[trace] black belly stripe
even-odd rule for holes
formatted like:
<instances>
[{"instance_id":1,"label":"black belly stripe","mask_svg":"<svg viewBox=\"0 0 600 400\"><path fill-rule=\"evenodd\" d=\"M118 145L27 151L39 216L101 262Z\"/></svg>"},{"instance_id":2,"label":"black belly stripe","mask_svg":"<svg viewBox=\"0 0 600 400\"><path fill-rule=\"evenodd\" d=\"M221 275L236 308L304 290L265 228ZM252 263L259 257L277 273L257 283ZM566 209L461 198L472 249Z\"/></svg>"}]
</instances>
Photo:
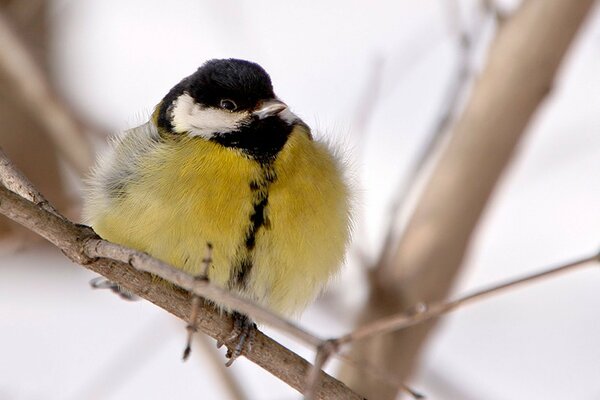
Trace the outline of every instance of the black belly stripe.
<instances>
[{"instance_id":1,"label":"black belly stripe","mask_svg":"<svg viewBox=\"0 0 600 400\"><path fill-rule=\"evenodd\" d=\"M271 225L267 215L268 197L268 193L269 185L277 179L271 164L263 165L262 176L260 180L254 180L249 183L249 187L253 195L253 209L249 217L249 225L247 229L243 244L238 251L238 264L232 270L228 283L228 287L241 289L246 287L248 278L253 266L253 251L255 248L257 235L260 229L270 229Z\"/></svg>"},{"instance_id":2,"label":"black belly stripe","mask_svg":"<svg viewBox=\"0 0 600 400\"><path fill-rule=\"evenodd\" d=\"M256 235L259 229L265 225L265 208L268 203L268 196L266 196L256 204L254 204L254 208L253 213L250 217L250 226L246 238L245 244L247 249L251 252L254 248L256 243Z\"/></svg>"}]
</instances>

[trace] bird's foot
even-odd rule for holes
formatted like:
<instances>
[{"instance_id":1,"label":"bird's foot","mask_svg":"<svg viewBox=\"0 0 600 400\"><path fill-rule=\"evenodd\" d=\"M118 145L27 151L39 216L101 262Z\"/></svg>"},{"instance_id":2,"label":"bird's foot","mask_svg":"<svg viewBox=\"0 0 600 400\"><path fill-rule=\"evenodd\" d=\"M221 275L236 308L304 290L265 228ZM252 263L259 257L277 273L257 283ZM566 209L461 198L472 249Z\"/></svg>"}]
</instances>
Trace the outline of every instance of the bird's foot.
<instances>
[{"instance_id":1,"label":"bird's foot","mask_svg":"<svg viewBox=\"0 0 600 400\"><path fill-rule=\"evenodd\" d=\"M221 347L224 343L227 344L235 342L235 346L230 348L228 344L228 350L225 356L229 359L225 365L228 367L232 365L235 360L245 351L250 351L256 334L256 324L251 319L244 315L236 312L232 314L233 320L233 327L230 335L222 341L217 342L217 347Z\"/></svg>"}]
</instances>

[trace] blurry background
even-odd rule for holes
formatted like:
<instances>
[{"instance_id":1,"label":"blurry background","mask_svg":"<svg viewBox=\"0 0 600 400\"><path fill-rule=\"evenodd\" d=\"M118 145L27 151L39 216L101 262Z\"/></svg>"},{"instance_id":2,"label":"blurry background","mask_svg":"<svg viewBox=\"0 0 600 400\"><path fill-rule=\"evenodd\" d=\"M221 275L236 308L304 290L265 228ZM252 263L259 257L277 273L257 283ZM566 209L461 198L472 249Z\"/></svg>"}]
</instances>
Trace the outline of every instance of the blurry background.
<instances>
[{"instance_id":1,"label":"blurry background","mask_svg":"<svg viewBox=\"0 0 600 400\"><path fill-rule=\"evenodd\" d=\"M341 146L349 161L357 198L357 222L354 243L344 272L325 296L305 313L300 324L324 338L343 333L353 326L353 318L366 293L360 254L370 259L377 255L390 214L389 204L431 135L449 101L462 101L464 95L448 99L466 54L470 77L476 79L497 23L477 0L437 0L372 2L326 1L301 5L291 2L245 1L127 1L14 0L1 2L23 33L39 28L40 14L46 25L33 48L47 56L49 72L65 102L87 122L112 134L141 123L171 87L209 58L237 57L259 62L271 75L277 94L321 136ZM184 323L145 301L126 303L110 293L90 290L88 282L95 275L68 262L56 249L14 243L14 237L5 236L0 261L0 399L98 399L227 398L206 348L197 344L188 363L180 362L185 337ZM596 7L567 55L555 89L542 107L486 212L455 293L460 293L589 254L598 248L600 226L600 7ZM596 399L600 397L600 322L596 321L600 303L600 274L591 268L533 285L465 308L443 319L423 356L422 363L410 384L432 399ZM0 144L21 166L57 164L61 175L51 173L37 181L44 194L64 183L65 187L53 199L76 216L82 186L79 176L46 146L12 129L0 132ZM240 358L230 370L247 391L249 399L297 399L301 395L256 366ZM312 352L267 329L272 336L308 358ZM496 1L500 11L509 15L518 7L518 1ZM48 161L24 151L37 144ZM472 45L469 51L460 46L460 35L469 35ZM105 138L93 137L96 152L105 147ZM1 112L3 128L10 113ZM334 374L338 366L334 363L327 369Z\"/></svg>"}]
</instances>

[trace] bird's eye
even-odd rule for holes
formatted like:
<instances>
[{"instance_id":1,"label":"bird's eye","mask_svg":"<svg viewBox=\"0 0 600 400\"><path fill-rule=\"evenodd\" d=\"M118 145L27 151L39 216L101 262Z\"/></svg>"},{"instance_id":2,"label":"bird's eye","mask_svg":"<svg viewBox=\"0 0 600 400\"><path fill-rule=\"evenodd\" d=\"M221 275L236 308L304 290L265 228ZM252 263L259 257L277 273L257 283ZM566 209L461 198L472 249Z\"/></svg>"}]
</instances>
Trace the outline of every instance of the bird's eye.
<instances>
[{"instance_id":1,"label":"bird's eye","mask_svg":"<svg viewBox=\"0 0 600 400\"><path fill-rule=\"evenodd\" d=\"M234 111L237 109L237 105L236 104L233 100L227 99L223 99L220 103L221 108L222 108L229 111Z\"/></svg>"}]
</instances>

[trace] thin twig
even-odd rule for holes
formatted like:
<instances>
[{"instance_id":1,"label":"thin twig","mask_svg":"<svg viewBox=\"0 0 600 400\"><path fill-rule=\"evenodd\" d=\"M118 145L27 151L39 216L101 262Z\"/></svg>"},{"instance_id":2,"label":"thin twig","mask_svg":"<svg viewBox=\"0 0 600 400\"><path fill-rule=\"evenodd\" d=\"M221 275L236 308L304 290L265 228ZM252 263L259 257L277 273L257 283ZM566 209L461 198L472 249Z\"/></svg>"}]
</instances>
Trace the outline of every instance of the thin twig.
<instances>
[{"instance_id":1,"label":"thin twig","mask_svg":"<svg viewBox=\"0 0 600 400\"><path fill-rule=\"evenodd\" d=\"M342 336L335 340L341 345L367 338L376 335L399 330L424 322L455 310L461 307L514 288L541 280L556 275L574 270L594 262L600 262L600 253L591 256L585 257L569 263L552 268L520 278L477 291L454 300L446 302L435 303L429 306L422 304L418 304L414 311L407 313L402 313L375 321L357 329L352 332Z\"/></svg>"},{"instance_id":2,"label":"thin twig","mask_svg":"<svg viewBox=\"0 0 600 400\"><path fill-rule=\"evenodd\" d=\"M47 129L58 148L65 156L66 160L73 166L75 171L80 174L85 173L89 168L92 162L92 151L89 143L86 139L81 125L58 99L44 73L39 67L25 45L11 27L8 19L2 11L0 11L0 67L16 87L15 93L23 97L24 104L30 108L32 116L36 117Z\"/></svg>"}]
</instances>

